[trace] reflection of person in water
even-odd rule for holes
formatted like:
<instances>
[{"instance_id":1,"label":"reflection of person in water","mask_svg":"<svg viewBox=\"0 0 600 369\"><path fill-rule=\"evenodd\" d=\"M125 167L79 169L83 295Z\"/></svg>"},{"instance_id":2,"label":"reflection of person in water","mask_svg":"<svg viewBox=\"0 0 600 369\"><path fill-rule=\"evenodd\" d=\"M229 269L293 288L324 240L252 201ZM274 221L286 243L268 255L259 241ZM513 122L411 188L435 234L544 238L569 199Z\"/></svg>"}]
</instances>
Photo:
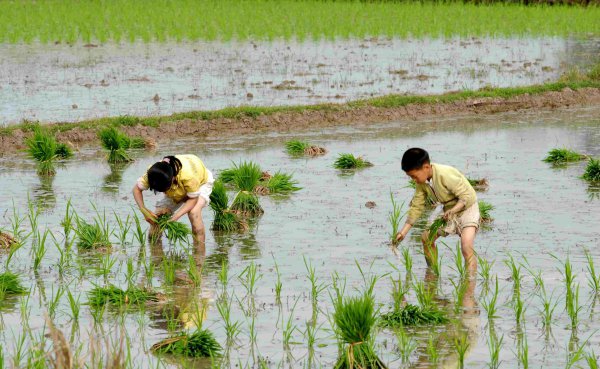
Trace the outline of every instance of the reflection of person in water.
<instances>
[{"instance_id":1,"label":"reflection of person in water","mask_svg":"<svg viewBox=\"0 0 600 369\"><path fill-rule=\"evenodd\" d=\"M475 292L476 280L472 278L463 280L465 291L460 303L462 308L457 317L459 322L452 322L445 326L444 329L435 329L430 333L436 335L433 342L439 355L438 363L431 363L430 357L427 353L427 343L422 344L418 349L419 356L414 366L421 368L456 368L458 363L458 356L454 345L455 339L466 334L467 341L469 346L465 355L466 359L477 343L480 333L480 312L477 306L474 295ZM438 278L428 268L425 278L426 285L437 290ZM445 301L439 297L435 299L440 302Z\"/></svg>"},{"instance_id":2,"label":"reflection of person in water","mask_svg":"<svg viewBox=\"0 0 600 369\"><path fill-rule=\"evenodd\" d=\"M172 213L170 221L177 221L187 213L192 227L195 247L202 250L205 248L205 229L202 217L202 209L209 204L214 180L212 173L206 168L201 160L195 155L165 156L162 161L156 163L150 167L144 175L139 178L133 189L133 195L137 204L147 221L154 226L157 215ZM142 191L149 190L164 193L165 197L157 203L155 213L145 207Z\"/></svg>"}]
</instances>

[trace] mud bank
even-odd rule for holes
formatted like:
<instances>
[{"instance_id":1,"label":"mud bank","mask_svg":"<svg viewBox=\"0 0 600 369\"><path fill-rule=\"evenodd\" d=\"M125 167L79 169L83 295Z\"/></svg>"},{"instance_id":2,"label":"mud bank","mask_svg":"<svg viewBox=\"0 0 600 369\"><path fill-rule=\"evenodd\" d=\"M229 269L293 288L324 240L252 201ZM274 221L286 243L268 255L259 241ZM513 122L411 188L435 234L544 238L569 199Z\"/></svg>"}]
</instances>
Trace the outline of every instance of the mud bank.
<instances>
[{"instance_id":1,"label":"mud bank","mask_svg":"<svg viewBox=\"0 0 600 369\"><path fill-rule=\"evenodd\" d=\"M373 106L373 101L362 104L356 102L344 104L332 104L306 107L306 109L291 109L270 113L261 113L254 117L242 114L237 118L192 119L161 119L161 123L156 126L151 126L139 124L135 126L124 126L120 128L129 134L155 139L159 144L173 139L192 136L207 137L238 135L250 132L265 131L283 132L346 125L366 125L391 121L400 121L404 120L417 121L422 118L445 117L469 114L491 114L503 112L540 109L546 110L567 107L593 105L600 104L600 88L588 87L575 90L567 87L559 91L550 91L538 94L527 93L507 98L494 97L470 98L450 102L414 103L390 108ZM60 141L70 143L76 148L96 143L98 126L91 127L83 121L83 124L47 124L48 127L57 131L57 137ZM24 140L30 133L25 125L0 134L0 149L3 156L24 148Z\"/></svg>"}]
</instances>

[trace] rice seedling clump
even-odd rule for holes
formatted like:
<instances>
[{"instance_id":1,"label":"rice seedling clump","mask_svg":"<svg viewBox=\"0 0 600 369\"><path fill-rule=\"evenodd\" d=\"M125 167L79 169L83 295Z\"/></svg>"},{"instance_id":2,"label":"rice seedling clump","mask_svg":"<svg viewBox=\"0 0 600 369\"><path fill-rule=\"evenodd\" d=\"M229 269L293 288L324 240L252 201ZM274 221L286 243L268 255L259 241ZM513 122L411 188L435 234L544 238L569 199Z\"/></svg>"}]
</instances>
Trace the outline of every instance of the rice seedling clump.
<instances>
[{"instance_id":1,"label":"rice seedling clump","mask_svg":"<svg viewBox=\"0 0 600 369\"><path fill-rule=\"evenodd\" d=\"M361 296L344 298L339 295L334 302L334 312L333 319L335 326L335 333L339 341L346 344L333 368L339 369L360 368L370 369L375 368L380 369L386 367L382 360L378 358L373 345L374 340L371 336L372 330L376 322L376 315L374 299L370 292L365 292Z\"/></svg>"},{"instance_id":2,"label":"rice seedling clump","mask_svg":"<svg viewBox=\"0 0 600 369\"><path fill-rule=\"evenodd\" d=\"M486 178L476 179L471 178L467 178L472 187L477 191L480 191L485 190L488 188L489 184L488 180Z\"/></svg>"},{"instance_id":3,"label":"rice seedling clump","mask_svg":"<svg viewBox=\"0 0 600 369\"><path fill-rule=\"evenodd\" d=\"M151 347L151 351L156 353L169 354L188 357L218 357L222 349L220 345L216 340L212 332L205 329L197 329L193 334L182 333L175 337L169 338L155 344Z\"/></svg>"},{"instance_id":4,"label":"rice seedling clump","mask_svg":"<svg viewBox=\"0 0 600 369\"><path fill-rule=\"evenodd\" d=\"M586 167L586 169L582 177L584 179L591 182L600 182L600 159L590 159Z\"/></svg>"},{"instance_id":5,"label":"rice seedling clump","mask_svg":"<svg viewBox=\"0 0 600 369\"><path fill-rule=\"evenodd\" d=\"M0 274L0 300L3 300L6 296L11 295L17 295L25 293L27 291L22 285L19 279L18 275L8 272Z\"/></svg>"},{"instance_id":6,"label":"rice seedling clump","mask_svg":"<svg viewBox=\"0 0 600 369\"><path fill-rule=\"evenodd\" d=\"M37 162L37 172L41 175L51 175L55 174L54 164L54 160L58 158L69 158L73 156L72 150L65 144L57 142L55 138L51 133L37 125L33 129L33 135L25 141L29 155Z\"/></svg>"},{"instance_id":7,"label":"rice seedling clump","mask_svg":"<svg viewBox=\"0 0 600 369\"><path fill-rule=\"evenodd\" d=\"M556 148L549 151L548 155L543 160L543 161L554 164L564 164L569 162L573 162L582 160L586 158L586 156L565 148Z\"/></svg>"},{"instance_id":8,"label":"rice seedling clump","mask_svg":"<svg viewBox=\"0 0 600 369\"><path fill-rule=\"evenodd\" d=\"M435 219L431 224L428 229L428 238L429 244L432 244L436 236L439 235L441 229L442 230L446 227L447 223L445 219L440 217L440 218Z\"/></svg>"},{"instance_id":9,"label":"rice seedling clump","mask_svg":"<svg viewBox=\"0 0 600 369\"><path fill-rule=\"evenodd\" d=\"M113 285L109 285L108 287L96 287L89 291L88 296L89 302L88 302L91 307L100 307L106 304L110 304L114 306L135 305L145 304L147 302L155 302L159 301L159 295L155 292L150 291L134 287L130 287L126 290L123 290Z\"/></svg>"},{"instance_id":10,"label":"rice seedling clump","mask_svg":"<svg viewBox=\"0 0 600 369\"><path fill-rule=\"evenodd\" d=\"M157 224L161 232L164 231L168 240L173 243L182 242L187 242L188 236L192 234L190 227L180 222L176 221L171 221L171 214L163 214L157 218Z\"/></svg>"},{"instance_id":11,"label":"rice seedling clump","mask_svg":"<svg viewBox=\"0 0 600 369\"><path fill-rule=\"evenodd\" d=\"M293 179L291 174L283 173L279 171L271 176L263 176L259 186L266 189L266 194L289 194L289 193L301 190L302 188L298 186L298 182Z\"/></svg>"},{"instance_id":12,"label":"rice seedling clump","mask_svg":"<svg viewBox=\"0 0 600 369\"><path fill-rule=\"evenodd\" d=\"M18 243L16 239L11 235L7 233L0 231L0 249L9 249L14 245Z\"/></svg>"},{"instance_id":13,"label":"rice seedling clump","mask_svg":"<svg viewBox=\"0 0 600 369\"><path fill-rule=\"evenodd\" d=\"M104 228L96 221L92 224L88 223L78 217L76 220L77 226L74 230L78 238L78 242L77 244L78 248L85 250L100 249L106 249L111 247L110 239L110 234L108 230Z\"/></svg>"},{"instance_id":14,"label":"rice seedling clump","mask_svg":"<svg viewBox=\"0 0 600 369\"><path fill-rule=\"evenodd\" d=\"M130 145L130 140L128 136L118 130L114 127L108 127L103 129L99 133L99 137L104 148L109 151L108 158L108 162L113 163L120 163L133 161L126 151Z\"/></svg>"},{"instance_id":15,"label":"rice seedling clump","mask_svg":"<svg viewBox=\"0 0 600 369\"><path fill-rule=\"evenodd\" d=\"M478 203L480 214L480 218L481 222L486 223L490 223L493 219L491 216L490 212L494 209L494 206L487 202L483 201L479 201Z\"/></svg>"},{"instance_id":16,"label":"rice seedling clump","mask_svg":"<svg viewBox=\"0 0 600 369\"><path fill-rule=\"evenodd\" d=\"M334 167L338 169L356 169L373 166L373 164L365 160L361 157L356 157L352 154L346 153L341 153L338 157L334 163Z\"/></svg>"},{"instance_id":17,"label":"rice seedling clump","mask_svg":"<svg viewBox=\"0 0 600 369\"><path fill-rule=\"evenodd\" d=\"M234 170L233 183L239 191L232 202L231 210L236 211L244 215L253 216L259 215L263 213L263 209L260 205L258 198L254 192L255 188L259 185L260 180L262 177L262 172L259 166L250 161L248 162L242 162L234 166Z\"/></svg>"},{"instance_id":18,"label":"rice seedling clump","mask_svg":"<svg viewBox=\"0 0 600 369\"><path fill-rule=\"evenodd\" d=\"M286 151L289 155L294 156L318 156L323 155L327 152L324 148L313 145L305 141L297 140L292 140L285 143Z\"/></svg>"},{"instance_id":19,"label":"rice seedling clump","mask_svg":"<svg viewBox=\"0 0 600 369\"><path fill-rule=\"evenodd\" d=\"M233 212L229 209L229 201L225 186L222 181L218 180L214 183L210 198L210 205L215 215L213 222L212 229L222 231L242 231L247 229L248 227L247 223L242 219L241 219L237 213Z\"/></svg>"},{"instance_id":20,"label":"rice seedling clump","mask_svg":"<svg viewBox=\"0 0 600 369\"><path fill-rule=\"evenodd\" d=\"M422 307L410 304L408 304L400 309L381 315L380 320L382 326L391 328L399 326L411 326L428 325L443 324L449 322L448 316L445 312L434 307Z\"/></svg>"}]
</instances>

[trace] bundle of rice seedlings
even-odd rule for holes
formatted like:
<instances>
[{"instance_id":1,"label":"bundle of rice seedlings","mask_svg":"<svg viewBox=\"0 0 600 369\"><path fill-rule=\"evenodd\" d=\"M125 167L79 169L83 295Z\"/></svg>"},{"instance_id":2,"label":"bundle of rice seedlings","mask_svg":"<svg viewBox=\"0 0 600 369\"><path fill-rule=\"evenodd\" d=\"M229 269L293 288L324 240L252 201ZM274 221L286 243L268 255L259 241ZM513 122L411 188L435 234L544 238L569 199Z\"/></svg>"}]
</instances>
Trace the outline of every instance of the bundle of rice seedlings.
<instances>
[{"instance_id":1,"label":"bundle of rice seedlings","mask_svg":"<svg viewBox=\"0 0 600 369\"><path fill-rule=\"evenodd\" d=\"M288 194L292 192L298 191L302 189L301 187L297 186L298 182L292 179L292 175L284 173L279 171L272 175L267 176L269 177L263 175L261 183L257 188L262 188L267 189L260 194Z\"/></svg>"},{"instance_id":2,"label":"bundle of rice seedlings","mask_svg":"<svg viewBox=\"0 0 600 369\"><path fill-rule=\"evenodd\" d=\"M480 214L480 219L482 223L488 223L492 222L493 219L490 214L490 211L494 209L494 206L489 203L486 202L481 200L478 203Z\"/></svg>"},{"instance_id":3,"label":"bundle of rice seedlings","mask_svg":"<svg viewBox=\"0 0 600 369\"><path fill-rule=\"evenodd\" d=\"M126 135L118 130L114 127L108 127L103 129L99 133L99 137L104 148L109 151L108 158L108 162L113 163L120 163L133 161L126 151L130 146L130 138Z\"/></svg>"},{"instance_id":4,"label":"bundle of rice seedlings","mask_svg":"<svg viewBox=\"0 0 600 369\"><path fill-rule=\"evenodd\" d=\"M560 149L557 148L550 150L546 158L543 159L543 161L554 164L564 164L569 162L573 162L582 160L586 158L586 156L578 153L574 151L564 148Z\"/></svg>"},{"instance_id":5,"label":"bundle of rice seedlings","mask_svg":"<svg viewBox=\"0 0 600 369\"><path fill-rule=\"evenodd\" d=\"M447 224L447 222L444 218L440 217L436 219L432 222L428 229L429 231L428 240L430 245L431 244L433 243L435 238L439 233L439 231L444 229Z\"/></svg>"},{"instance_id":6,"label":"bundle of rice seedlings","mask_svg":"<svg viewBox=\"0 0 600 369\"><path fill-rule=\"evenodd\" d=\"M262 214L263 210L259 203L258 197L254 193L255 188L259 185L260 179L262 176L262 171L258 165L250 161L248 162L242 162L234 166L235 173L232 181L239 191L233 201L231 206L231 210L238 212L244 215L254 216Z\"/></svg>"},{"instance_id":7,"label":"bundle of rice seedlings","mask_svg":"<svg viewBox=\"0 0 600 369\"><path fill-rule=\"evenodd\" d=\"M593 182L600 182L600 159L590 159L586 167L585 173L583 174L582 178L588 181Z\"/></svg>"},{"instance_id":8,"label":"bundle of rice seedlings","mask_svg":"<svg viewBox=\"0 0 600 369\"><path fill-rule=\"evenodd\" d=\"M72 150L67 144L63 143L57 143L55 152L57 157L59 158L66 159L73 157L73 152Z\"/></svg>"},{"instance_id":9,"label":"bundle of rice seedlings","mask_svg":"<svg viewBox=\"0 0 600 369\"><path fill-rule=\"evenodd\" d=\"M194 333L190 334L184 332L174 337L166 339L155 344L151 347L151 351L157 353L178 355L188 357L219 357L222 348L215 338L212 332L205 329L197 329Z\"/></svg>"},{"instance_id":10,"label":"bundle of rice seedlings","mask_svg":"<svg viewBox=\"0 0 600 369\"><path fill-rule=\"evenodd\" d=\"M338 157L334 163L334 167L338 169L356 169L360 168L369 167L373 165L373 164L365 160L361 157L356 157L352 154L346 153L341 153Z\"/></svg>"},{"instance_id":11,"label":"bundle of rice seedlings","mask_svg":"<svg viewBox=\"0 0 600 369\"><path fill-rule=\"evenodd\" d=\"M104 229L96 220L92 225L79 218L76 218L77 227L74 230L78 238L78 242L77 244L78 248L85 250L100 249L106 249L111 248L110 235L107 229Z\"/></svg>"},{"instance_id":12,"label":"bundle of rice seedlings","mask_svg":"<svg viewBox=\"0 0 600 369\"><path fill-rule=\"evenodd\" d=\"M481 191L486 189L489 187L489 183L487 179L485 178L479 179L467 178L472 187L477 191Z\"/></svg>"},{"instance_id":13,"label":"bundle of rice seedlings","mask_svg":"<svg viewBox=\"0 0 600 369\"><path fill-rule=\"evenodd\" d=\"M57 157L57 142L53 135L39 126L34 126L33 130L33 134L31 137L27 138L25 142L30 156L37 162L37 172L41 175L55 175L54 161Z\"/></svg>"},{"instance_id":14,"label":"bundle of rice seedlings","mask_svg":"<svg viewBox=\"0 0 600 369\"><path fill-rule=\"evenodd\" d=\"M229 168L220 172L219 176L219 180L223 182L228 184L233 183L234 177L235 177L236 169L234 168Z\"/></svg>"},{"instance_id":15,"label":"bundle of rice seedlings","mask_svg":"<svg viewBox=\"0 0 600 369\"><path fill-rule=\"evenodd\" d=\"M212 227L213 230L224 231L243 231L247 229L248 225L237 213L233 212L229 209L229 201L225 186L219 179L214 183L210 198L210 205L215 215Z\"/></svg>"},{"instance_id":16,"label":"bundle of rice seedlings","mask_svg":"<svg viewBox=\"0 0 600 369\"><path fill-rule=\"evenodd\" d=\"M382 326L391 328L399 326L414 326L427 325L444 324L450 321L449 320L447 313L434 307L422 307L410 304L407 305L397 310L381 315L380 319L380 323Z\"/></svg>"},{"instance_id":17,"label":"bundle of rice seedlings","mask_svg":"<svg viewBox=\"0 0 600 369\"><path fill-rule=\"evenodd\" d=\"M285 147L286 145L286 150L289 155L296 156L301 156L305 155L310 156L316 156L323 155L327 152L324 148L312 145L305 141L296 140L293 140L286 142Z\"/></svg>"},{"instance_id":18,"label":"bundle of rice seedlings","mask_svg":"<svg viewBox=\"0 0 600 369\"><path fill-rule=\"evenodd\" d=\"M28 292L22 285L19 279L19 276L15 274L8 272L4 273L0 274L0 300L3 300L6 296L11 295L17 295L22 294Z\"/></svg>"},{"instance_id":19,"label":"bundle of rice seedlings","mask_svg":"<svg viewBox=\"0 0 600 369\"><path fill-rule=\"evenodd\" d=\"M386 367L382 360L379 359L374 349L374 340L371 334L373 328L376 322L376 313L374 299L370 292L365 292L361 296L344 298L339 295L334 301L334 310L333 319L335 326L335 333L339 341L343 342L346 346L342 351L334 367L337 369L355 368L372 369L382 369Z\"/></svg>"},{"instance_id":20,"label":"bundle of rice seedlings","mask_svg":"<svg viewBox=\"0 0 600 369\"><path fill-rule=\"evenodd\" d=\"M14 245L18 243L16 239L11 235L7 233L0 231L0 249L9 249Z\"/></svg>"},{"instance_id":21,"label":"bundle of rice seedlings","mask_svg":"<svg viewBox=\"0 0 600 369\"><path fill-rule=\"evenodd\" d=\"M170 221L171 214L163 214L157 218L157 223L159 228L161 232L164 231L168 240L172 243L183 242L187 242L188 236L192 234L190 227L183 223L176 221Z\"/></svg>"},{"instance_id":22,"label":"bundle of rice seedlings","mask_svg":"<svg viewBox=\"0 0 600 369\"><path fill-rule=\"evenodd\" d=\"M106 287L101 287L97 286L88 292L88 303L92 308L100 307L108 303L114 306L135 305L141 305L147 302L158 302L160 299L158 293L131 286L127 290L123 290L113 285L110 285Z\"/></svg>"}]
</instances>

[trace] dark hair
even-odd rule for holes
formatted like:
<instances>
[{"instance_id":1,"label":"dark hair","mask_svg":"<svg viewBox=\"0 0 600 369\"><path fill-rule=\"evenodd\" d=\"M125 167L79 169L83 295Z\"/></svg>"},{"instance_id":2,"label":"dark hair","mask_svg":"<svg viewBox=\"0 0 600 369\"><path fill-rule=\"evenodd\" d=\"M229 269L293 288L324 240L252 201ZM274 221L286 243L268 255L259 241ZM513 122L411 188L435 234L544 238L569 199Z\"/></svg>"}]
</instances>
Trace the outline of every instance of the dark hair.
<instances>
[{"instance_id":1,"label":"dark hair","mask_svg":"<svg viewBox=\"0 0 600 369\"><path fill-rule=\"evenodd\" d=\"M404 152L401 162L402 170L406 172L413 170L422 168L424 164L430 163L429 154L424 149L418 148L411 148Z\"/></svg>"},{"instance_id":2,"label":"dark hair","mask_svg":"<svg viewBox=\"0 0 600 369\"><path fill-rule=\"evenodd\" d=\"M174 156L165 156L162 161L156 163L149 168L147 172L148 181L150 190L157 192L164 192L168 190L174 182L176 184L176 178L182 166L181 161ZM163 160L168 158L168 161Z\"/></svg>"}]
</instances>

